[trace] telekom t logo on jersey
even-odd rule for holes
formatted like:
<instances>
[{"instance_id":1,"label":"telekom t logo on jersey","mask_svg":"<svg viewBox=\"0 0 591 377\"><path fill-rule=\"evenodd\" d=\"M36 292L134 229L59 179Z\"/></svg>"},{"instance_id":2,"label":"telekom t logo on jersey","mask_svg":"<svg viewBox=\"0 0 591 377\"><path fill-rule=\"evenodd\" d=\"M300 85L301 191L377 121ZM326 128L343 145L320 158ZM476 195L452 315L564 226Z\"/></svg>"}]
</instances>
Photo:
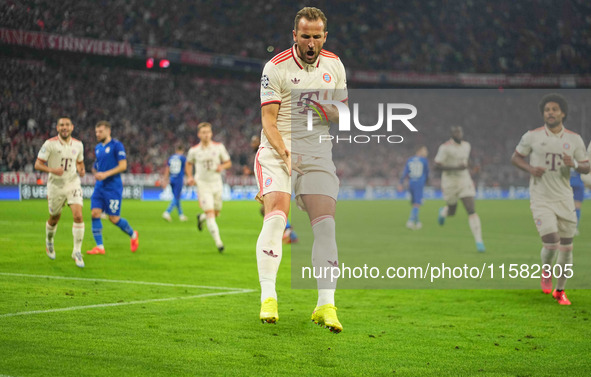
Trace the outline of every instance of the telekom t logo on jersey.
<instances>
[{"instance_id":1,"label":"telekom t logo on jersey","mask_svg":"<svg viewBox=\"0 0 591 377\"><path fill-rule=\"evenodd\" d=\"M314 117L315 113L323 123L329 123L326 108L327 105L332 105L336 107L339 117L339 132L351 132L351 119L356 129L363 132L372 133L378 131L383 127L385 118L387 132L392 132L394 121L400 121L412 132L419 132L412 124L409 120L416 117L417 113L416 107L410 104L400 103L378 103L378 121L373 125L365 125L361 124L359 115L360 111L358 102L353 104L353 115L346 104L339 101L315 99L319 97L318 92L305 92L300 95L301 102L297 104L305 106L300 113L307 113L307 130L312 132L314 124ZM404 139L399 135L371 135L361 134L359 135L352 135L347 137L327 135L321 135L319 142L334 140L338 143L344 141L351 143L367 143L373 139L379 143L382 137L389 143L401 143ZM395 111L408 110L409 114L400 114Z\"/></svg>"},{"instance_id":2,"label":"telekom t logo on jersey","mask_svg":"<svg viewBox=\"0 0 591 377\"><path fill-rule=\"evenodd\" d=\"M546 165L550 165L551 166L550 171L557 171L556 167L562 165L562 161L563 157L561 154L557 153L553 153L547 152L545 158L546 156Z\"/></svg>"}]
</instances>

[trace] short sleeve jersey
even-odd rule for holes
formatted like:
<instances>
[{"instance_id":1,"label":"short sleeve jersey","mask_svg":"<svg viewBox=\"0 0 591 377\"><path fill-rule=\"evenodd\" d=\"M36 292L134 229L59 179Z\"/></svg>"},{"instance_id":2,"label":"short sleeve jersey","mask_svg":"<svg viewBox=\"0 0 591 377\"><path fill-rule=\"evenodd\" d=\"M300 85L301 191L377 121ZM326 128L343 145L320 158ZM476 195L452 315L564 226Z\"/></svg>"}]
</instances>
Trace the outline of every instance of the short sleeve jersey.
<instances>
[{"instance_id":1,"label":"short sleeve jersey","mask_svg":"<svg viewBox=\"0 0 591 377\"><path fill-rule=\"evenodd\" d=\"M529 131L523 135L515 151L523 157L530 156L530 165L537 167L544 167L546 172L540 177L530 176L530 201L540 201L549 202L565 200L572 200L573 193L570 184L570 168L563 163L563 154L569 155L579 162L586 162L588 158L582 138L576 133L563 128L559 133L555 134L545 126Z\"/></svg>"},{"instance_id":2,"label":"short sleeve jersey","mask_svg":"<svg viewBox=\"0 0 591 377\"><path fill-rule=\"evenodd\" d=\"M345 69L338 56L323 49L314 63L308 64L298 58L295 44L291 49L285 50L266 63L262 74L260 91L261 107L275 102L280 105L277 122L277 126L286 146L292 153L320 157L331 157L332 143L328 141L319 142L320 136L329 134L329 124L319 105L318 101L324 100L345 102L348 98ZM261 137L261 147L272 148L263 131ZM312 114L313 126L311 131L307 129L308 111Z\"/></svg>"},{"instance_id":3,"label":"short sleeve jersey","mask_svg":"<svg viewBox=\"0 0 591 377\"><path fill-rule=\"evenodd\" d=\"M167 163L169 170L170 184L173 185L178 186L183 184L183 179L185 172L185 167L186 157L181 154L174 154L168 159Z\"/></svg>"},{"instance_id":4,"label":"short sleeve jersey","mask_svg":"<svg viewBox=\"0 0 591 377\"><path fill-rule=\"evenodd\" d=\"M463 140L459 145L452 138L440 146L434 160L437 163L443 166L452 167L463 165L468 166L469 158L471 150L471 144ZM467 169L461 170L444 170L442 173L442 180L454 180L471 179L470 175Z\"/></svg>"},{"instance_id":5,"label":"short sleeve jersey","mask_svg":"<svg viewBox=\"0 0 591 377\"><path fill-rule=\"evenodd\" d=\"M216 171L217 167L221 164L231 159L224 145L213 141L205 148L202 143L200 143L190 149L186 160L195 166L195 178L198 188L202 188L209 187L217 189L221 189L222 183L221 173Z\"/></svg>"},{"instance_id":6,"label":"short sleeve jersey","mask_svg":"<svg viewBox=\"0 0 591 377\"><path fill-rule=\"evenodd\" d=\"M94 167L97 172L104 172L112 169L118 166L119 161L126 160L126 152L122 143L116 139L111 139L107 144L99 143L95 148L95 155L96 159ZM116 174L101 181L96 180L95 188L102 189L108 189L119 190L123 187L120 174Z\"/></svg>"},{"instance_id":7,"label":"short sleeve jersey","mask_svg":"<svg viewBox=\"0 0 591 377\"><path fill-rule=\"evenodd\" d=\"M429 174L428 162L426 158L418 156L413 156L407 160L400 182L402 184L405 178L408 177L409 179L409 183L416 185L425 185Z\"/></svg>"},{"instance_id":8,"label":"short sleeve jersey","mask_svg":"<svg viewBox=\"0 0 591 377\"><path fill-rule=\"evenodd\" d=\"M56 136L56 137L46 140L39 152L37 158L42 161L47 163L48 167L53 168L57 168L61 167L65 170L63 176L58 176L49 172L48 185L61 188L71 183L80 183L80 179L77 172L76 163L84 161L83 143L77 139L71 138L68 144Z\"/></svg>"}]
</instances>

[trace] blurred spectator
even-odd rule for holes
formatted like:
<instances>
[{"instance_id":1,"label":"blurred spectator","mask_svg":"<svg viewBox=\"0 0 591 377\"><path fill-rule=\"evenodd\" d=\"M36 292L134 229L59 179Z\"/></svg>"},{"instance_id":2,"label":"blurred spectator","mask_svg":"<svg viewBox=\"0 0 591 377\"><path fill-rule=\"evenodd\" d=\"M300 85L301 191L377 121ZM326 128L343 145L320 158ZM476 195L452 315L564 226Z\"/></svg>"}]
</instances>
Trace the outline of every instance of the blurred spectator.
<instances>
[{"instance_id":1,"label":"blurred spectator","mask_svg":"<svg viewBox=\"0 0 591 377\"><path fill-rule=\"evenodd\" d=\"M346 2L334 0L320 0L315 5L327 13L329 35L326 47L340 56L350 69L412 71L425 73L448 72L506 73L588 73L591 66L591 4L588 0L542 1L478 0L440 2L419 0L399 1L368 0L363 2ZM292 38L288 28L301 3L275 0L240 2L228 0L217 1L119 0L111 1L65 0L57 2L49 0L7 0L0 3L0 27L37 31L134 43L152 46L172 47L263 59L267 60L290 45Z\"/></svg>"}]
</instances>

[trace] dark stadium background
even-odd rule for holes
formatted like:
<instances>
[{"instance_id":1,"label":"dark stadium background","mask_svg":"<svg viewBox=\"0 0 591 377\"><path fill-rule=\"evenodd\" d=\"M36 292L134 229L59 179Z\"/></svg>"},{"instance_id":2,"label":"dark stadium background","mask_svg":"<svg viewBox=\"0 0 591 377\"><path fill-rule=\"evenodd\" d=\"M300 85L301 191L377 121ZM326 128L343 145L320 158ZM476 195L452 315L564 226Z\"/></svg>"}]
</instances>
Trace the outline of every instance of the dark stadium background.
<instances>
[{"instance_id":1,"label":"dark stadium background","mask_svg":"<svg viewBox=\"0 0 591 377\"><path fill-rule=\"evenodd\" d=\"M74 135L85 143L87 170L93 161L94 123L103 118L114 123L114 135L128 147L129 174L147 174L143 181L154 184L175 144L182 142L188 147L197 142L196 124L208 120L215 126L215 139L226 144L234 162L227 178L230 182L245 182L240 176L253 159L249 139L260 132L258 83L263 62L290 46L293 15L305 3L213 1L181 2L161 1L8 1L0 3L0 74L2 85L0 96L0 170L5 184L20 179L31 182L31 173L18 178L5 172L32 172L37 153L44 140L53 135L57 116L70 115L76 127ZM379 1L355 2L321 1L313 3L328 14L328 39L325 48L339 55L347 68L349 88L546 88L553 91L591 86L591 4L585 0L553 1ZM528 124L501 124L480 143L481 131L461 114L456 121L467 128L466 139L474 144L472 157L481 171L497 173L475 175L476 185L502 187L527 184L526 176L509 165L510 154L524 131L540 125L539 118ZM369 152L359 157L365 163L353 170L337 164L341 178L379 178L378 184L390 185L398 179L404 161L416 146L408 142L394 149L395 163L383 163ZM424 134L421 142L429 146L432 159L438 145L447 138L447 125L441 125L437 132ZM588 141L591 134L579 121L566 124ZM155 67L148 69L145 62L152 57ZM163 59L170 62L169 68L159 68Z\"/></svg>"}]
</instances>

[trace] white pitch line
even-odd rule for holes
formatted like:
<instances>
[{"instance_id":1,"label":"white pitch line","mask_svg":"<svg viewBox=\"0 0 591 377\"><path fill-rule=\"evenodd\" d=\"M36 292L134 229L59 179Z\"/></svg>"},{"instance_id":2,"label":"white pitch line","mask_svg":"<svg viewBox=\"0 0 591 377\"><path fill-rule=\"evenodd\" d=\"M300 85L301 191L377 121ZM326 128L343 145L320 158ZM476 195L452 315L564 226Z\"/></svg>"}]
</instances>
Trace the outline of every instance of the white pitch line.
<instances>
[{"instance_id":1,"label":"white pitch line","mask_svg":"<svg viewBox=\"0 0 591 377\"><path fill-rule=\"evenodd\" d=\"M136 284L141 285L166 286L167 287L180 287L193 288L208 289L221 290L254 291L249 289L227 287L213 286L207 286L183 284L152 282L138 281L120 280L116 280L96 278L68 277L60 276L44 275L24 274L16 273L0 272L0 276L28 277L37 278L43 278L63 280L72 280L87 281L111 283Z\"/></svg>"},{"instance_id":2,"label":"white pitch line","mask_svg":"<svg viewBox=\"0 0 591 377\"><path fill-rule=\"evenodd\" d=\"M80 306L43 310L9 313L0 315L0 318L19 316L49 313L70 311L86 309L122 306L158 302L193 299L203 297L207 297L225 295L247 293L251 292L254 290L244 289L245 290L240 290L224 292L220 292L188 296L174 297L154 299L137 301L123 302L100 304Z\"/></svg>"}]
</instances>

